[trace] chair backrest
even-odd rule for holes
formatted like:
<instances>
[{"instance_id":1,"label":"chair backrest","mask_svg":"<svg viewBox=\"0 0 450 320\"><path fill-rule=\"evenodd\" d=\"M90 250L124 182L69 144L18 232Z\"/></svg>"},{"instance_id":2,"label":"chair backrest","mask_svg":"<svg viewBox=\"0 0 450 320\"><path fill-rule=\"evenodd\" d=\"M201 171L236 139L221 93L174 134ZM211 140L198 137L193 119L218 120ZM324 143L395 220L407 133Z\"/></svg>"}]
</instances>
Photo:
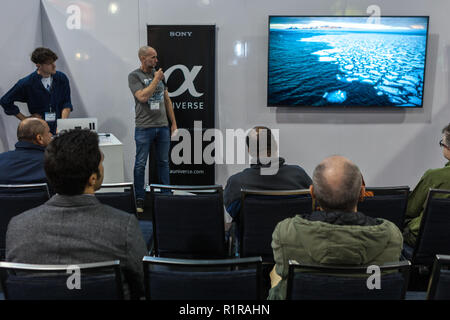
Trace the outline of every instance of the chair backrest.
<instances>
[{"instance_id":1,"label":"chair backrest","mask_svg":"<svg viewBox=\"0 0 450 320\"><path fill-rule=\"evenodd\" d=\"M404 299L407 288L411 263L407 260L394 263L390 263L379 266L373 266L374 270L367 267L333 266L303 265L297 262L290 260L287 287L287 294L286 298L289 300L399 300Z\"/></svg>"},{"instance_id":2,"label":"chair backrest","mask_svg":"<svg viewBox=\"0 0 450 320\"><path fill-rule=\"evenodd\" d=\"M136 214L136 203L134 185L131 181L126 183L118 183L102 184L101 189L99 189L103 192L96 192L95 195L100 202L107 205L129 213ZM105 190L110 189L117 189L118 187L124 191L119 191L105 192Z\"/></svg>"},{"instance_id":3,"label":"chair backrest","mask_svg":"<svg viewBox=\"0 0 450 320\"><path fill-rule=\"evenodd\" d=\"M312 213L312 200L310 194L309 189L299 190L273 191L275 190L257 190L241 189L241 205L239 227L239 253L241 257L257 256L261 256L264 262L273 262L273 253L271 245L273 231L278 223L287 218L293 217L297 214Z\"/></svg>"},{"instance_id":4,"label":"chair backrest","mask_svg":"<svg viewBox=\"0 0 450 320\"><path fill-rule=\"evenodd\" d=\"M434 262L433 269L429 284L427 295L427 300L450 300L450 269L449 271L450 263L450 255L436 255L436 258Z\"/></svg>"},{"instance_id":5,"label":"chair backrest","mask_svg":"<svg viewBox=\"0 0 450 320\"><path fill-rule=\"evenodd\" d=\"M0 262L0 277L6 300L119 300L123 299L123 289L120 268L120 261L112 261L73 265L44 265L28 264L5 262Z\"/></svg>"},{"instance_id":6,"label":"chair backrest","mask_svg":"<svg viewBox=\"0 0 450 320\"><path fill-rule=\"evenodd\" d=\"M419 232L413 252L411 262L412 260L413 265L432 265L436 254L450 254L450 190L430 189L428 194L424 212L422 216Z\"/></svg>"},{"instance_id":7,"label":"chair backrest","mask_svg":"<svg viewBox=\"0 0 450 320\"><path fill-rule=\"evenodd\" d=\"M223 196L223 187L218 185L208 186L172 186L151 184L150 188L151 193L153 232L153 240L154 254L161 257L205 259L222 258L227 257L227 246L225 242ZM194 192L199 194L173 194L172 191L185 193ZM159 189L163 192L158 192L154 190Z\"/></svg>"},{"instance_id":8,"label":"chair backrest","mask_svg":"<svg viewBox=\"0 0 450 320\"><path fill-rule=\"evenodd\" d=\"M46 183L40 183L38 184L5 185L0 185L0 260L4 260L6 233L9 222L12 218L30 209L37 207L49 200L50 196L49 189Z\"/></svg>"},{"instance_id":9,"label":"chair backrest","mask_svg":"<svg viewBox=\"0 0 450 320\"><path fill-rule=\"evenodd\" d=\"M364 201L358 203L358 210L368 216L376 218L382 218L390 221L397 225L400 230L403 230L405 216L410 188L407 186L400 186L396 187L366 187L366 191L370 191L374 193L374 197L365 197Z\"/></svg>"},{"instance_id":10,"label":"chair backrest","mask_svg":"<svg viewBox=\"0 0 450 320\"><path fill-rule=\"evenodd\" d=\"M144 274L146 295L147 299L159 300L258 300L262 298L260 294L261 272L261 257L255 257L231 259L207 260L191 260L151 257L144 257L143 261L144 267Z\"/></svg>"}]
</instances>

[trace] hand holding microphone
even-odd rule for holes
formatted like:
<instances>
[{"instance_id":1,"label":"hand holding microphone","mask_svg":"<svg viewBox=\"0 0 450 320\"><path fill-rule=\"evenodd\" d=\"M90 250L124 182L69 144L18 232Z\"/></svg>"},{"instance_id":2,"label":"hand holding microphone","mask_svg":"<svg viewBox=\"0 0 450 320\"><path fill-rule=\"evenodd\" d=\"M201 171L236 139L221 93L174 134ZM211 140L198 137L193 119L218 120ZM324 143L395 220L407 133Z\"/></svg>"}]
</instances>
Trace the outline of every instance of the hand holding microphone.
<instances>
[{"instance_id":1,"label":"hand holding microphone","mask_svg":"<svg viewBox=\"0 0 450 320\"><path fill-rule=\"evenodd\" d=\"M162 68L159 67L159 65L156 65L155 68L157 71L155 73L154 77L158 79L160 81L162 81L165 86L167 86Z\"/></svg>"}]
</instances>

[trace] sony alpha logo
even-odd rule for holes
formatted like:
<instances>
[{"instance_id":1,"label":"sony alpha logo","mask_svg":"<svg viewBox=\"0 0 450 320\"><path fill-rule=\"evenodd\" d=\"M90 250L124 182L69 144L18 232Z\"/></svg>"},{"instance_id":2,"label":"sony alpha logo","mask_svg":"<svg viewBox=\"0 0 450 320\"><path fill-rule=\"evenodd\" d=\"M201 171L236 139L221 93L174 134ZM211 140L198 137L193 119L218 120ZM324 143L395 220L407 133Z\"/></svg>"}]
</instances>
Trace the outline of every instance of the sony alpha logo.
<instances>
[{"instance_id":1,"label":"sony alpha logo","mask_svg":"<svg viewBox=\"0 0 450 320\"><path fill-rule=\"evenodd\" d=\"M186 32L174 31L170 31L169 34L170 37L190 37L192 36L192 32Z\"/></svg>"}]
</instances>

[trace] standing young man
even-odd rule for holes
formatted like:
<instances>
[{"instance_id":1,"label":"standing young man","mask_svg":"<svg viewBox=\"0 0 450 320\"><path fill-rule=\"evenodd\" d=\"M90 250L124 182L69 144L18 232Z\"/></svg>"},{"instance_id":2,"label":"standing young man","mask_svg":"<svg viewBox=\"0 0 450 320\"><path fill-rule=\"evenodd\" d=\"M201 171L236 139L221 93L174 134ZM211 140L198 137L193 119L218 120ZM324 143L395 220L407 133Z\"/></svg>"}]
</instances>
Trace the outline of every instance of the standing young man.
<instances>
[{"instance_id":1,"label":"standing young man","mask_svg":"<svg viewBox=\"0 0 450 320\"><path fill-rule=\"evenodd\" d=\"M135 130L136 152L134 171L134 183L136 192L137 204L137 212L143 212L145 193L144 187L146 163L152 143L155 143L158 174L160 183L165 184L169 184L169 157L170 137L177 128L172 103L168 93L167 87L164 82L164 74L161 68L156 71L155 67L158 61L156 49L148 46L144 46L139 49L138 56L141 63L141 67L133 71L128 76L129 87L135 100Z\"/></svg>"},{"instance_id":2,"label":"standing young man","mask_svg":"<svg viewBox=\"0 0 450 320\"><path fill-rule=\"evenodd\" d=\"M31 56L31 61L36 64L37 69L29 75L21 79L0 99L0 103L7 115L13 115L20 120L24 120L27 116L21 113L19 107L13 103L17 101L27 103L29 113L33 117L37 117L45 120L48 124L52 134L56 134L56 120L60 118L68 118L73 107L71 102L69 80L65 74L56 70L55 62L58 58L54 52L47 48L39 47L34 50Z\"/></svg>"}]
</instances>

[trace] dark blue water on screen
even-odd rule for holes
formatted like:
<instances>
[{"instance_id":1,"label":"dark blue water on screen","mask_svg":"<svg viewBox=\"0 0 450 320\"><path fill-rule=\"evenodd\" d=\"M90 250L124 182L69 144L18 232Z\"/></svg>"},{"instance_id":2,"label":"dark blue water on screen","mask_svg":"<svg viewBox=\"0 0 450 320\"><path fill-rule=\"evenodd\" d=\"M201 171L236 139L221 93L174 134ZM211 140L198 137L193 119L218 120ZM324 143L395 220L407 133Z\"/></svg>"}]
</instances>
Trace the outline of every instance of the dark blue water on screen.
<instances>
[{"instance_id":1,"label":"dark blue water on screen","mask_svg":"<svg viewBox=\"0 0 450 320\"><path fill-rule=\"evenodd\" d=\"M418 33L369 32L314 30L270 30L268 85L268 105L277 105L328 106L332 105L353 106L401 106L420 107L422 103L426 44L426 35Z\"/></svg>"}]
</instances>

